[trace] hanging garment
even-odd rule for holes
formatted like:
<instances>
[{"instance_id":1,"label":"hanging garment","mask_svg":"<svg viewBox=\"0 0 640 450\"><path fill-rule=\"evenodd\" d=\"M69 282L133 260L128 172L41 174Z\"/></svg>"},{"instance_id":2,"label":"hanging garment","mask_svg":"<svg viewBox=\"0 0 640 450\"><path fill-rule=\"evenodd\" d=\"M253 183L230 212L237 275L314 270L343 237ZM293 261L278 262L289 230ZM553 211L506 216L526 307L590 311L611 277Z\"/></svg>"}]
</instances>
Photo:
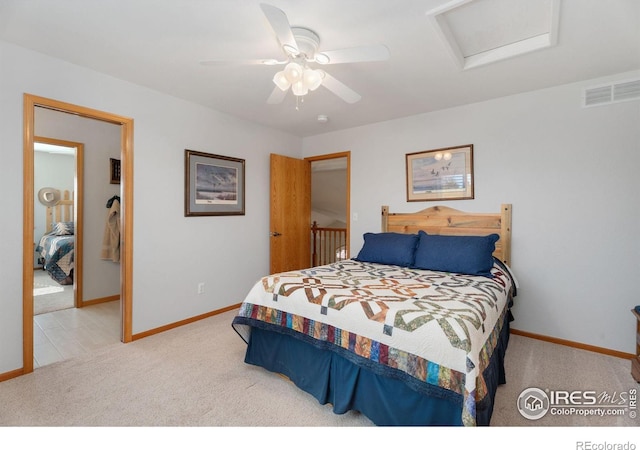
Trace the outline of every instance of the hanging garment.
<instances>
[{"instance_id":1,"label":"hanging garment","mask_svg":"<svg viewBox=\"0 0 640 450\"><path fill-rule=\"evenodd\" d=\"M112 205L114 201L116 201L120 202L120 198L118 195L114 195L108 200L106 204L106 208L111 208Z\"/></svg>"},{"instance_id":2,"label":"hanging garment","mask_svg":"<svg viewBox=\"0 0 640 450\"><path fill-rule=\"evenodd\" d=\"M120 262L120 204L119 199L114 199L110 203L106 219L105 229L103 239L101 255L101 259L108 260L115 262Z\"/></svg>"}]
</instances>

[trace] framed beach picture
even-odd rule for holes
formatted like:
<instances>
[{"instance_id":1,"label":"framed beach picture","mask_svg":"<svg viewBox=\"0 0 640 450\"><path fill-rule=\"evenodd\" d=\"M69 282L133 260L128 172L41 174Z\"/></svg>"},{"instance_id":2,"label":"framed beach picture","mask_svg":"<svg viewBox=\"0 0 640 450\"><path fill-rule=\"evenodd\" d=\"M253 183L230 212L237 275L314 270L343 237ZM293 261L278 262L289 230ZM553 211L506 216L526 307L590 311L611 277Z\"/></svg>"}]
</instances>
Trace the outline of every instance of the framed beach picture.
<instances>
[{"instance_id":1,"label":"framed beach picture","mask_svg":"<svg viewBox=\"0 0 640 450\"><path fill-rule=\"evenodd\" d=\"M241 159L195 151L186 149L185 154L185 216L245 215L245 160Z\"/></svg>"},{"instance_id":2,"label":"framed beach picture","mask_svg":"<svg viewBox=\"0 0 640 450\"><path fill-rule=\"evenodd\" d=\"M473 159L473 145L463 145L465 146L450 147L406 154L406 183L407 201L457 200L474 198Z\"/></svg>"}]
</instances>

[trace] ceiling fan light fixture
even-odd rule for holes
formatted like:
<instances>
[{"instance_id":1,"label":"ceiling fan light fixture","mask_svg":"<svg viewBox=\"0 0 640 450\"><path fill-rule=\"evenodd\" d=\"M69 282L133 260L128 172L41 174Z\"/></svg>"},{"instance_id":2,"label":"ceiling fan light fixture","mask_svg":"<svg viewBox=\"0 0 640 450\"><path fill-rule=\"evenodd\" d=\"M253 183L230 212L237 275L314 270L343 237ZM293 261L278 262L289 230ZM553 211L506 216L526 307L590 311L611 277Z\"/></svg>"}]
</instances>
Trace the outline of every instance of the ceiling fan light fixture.
<instances>
[{"instance_id":1,"label":"ceiling fan light fixture","mask_svg":"<svg viewBox=\"0 0 640 450\"><path fill-rule=\"evenodd\" d=\"M303 68L298 64L293 61L285 66L284 73L288 81L292 84L302 79L303 72Z\"/></svg>"},{"instance_id":2,"label":"ceiling fan light fixture","mask_svg":"<svg viewBox=\"0 0 640 450\"><path fill-rule=\"evenodd\" d=\"M284 71L279 71L281 72L276 73L273 79L274 84L283 91L286 91L291 85L286 76Z\"/></svg>"},{"instance_id":3,"label":"ceiling fan light fixture","mask_svg":"<svg viewBox=\"0 0 640 450\"><path fill-rule=\"evenodd\" d=\"M303 96L307 94L309 90L309 89L302 79L297 81L293 83L292 83L291 87L292 91L295 96Z\"/></svg>"},{"instance_id":4,"label":"ceiling fan light fixture","mask_svg":"<svg viewBox=\"0 0 640 450\"><path fill-rule=\"evenodd\" d=\"M372 45L332 50L318 51L320 47L320 36L312 30L304 27L296 26L292 27L285 12L270 4L260 3L260 7L284 54L282 59L267 58L237 61L233 64L283 65L283 69L275 74L272 80L275 85L267 101L268 105L282 103L290 87L296 97L296 108L305 100L301 97L311 91L315 91L321 85L341 99L350 104L360 101L361 96L350 88L329 74L320 69L311 70L307 64L315 63L320 65L384 61L389 60L389 49L383 45ZM200 62L203 64L210 65L220 65L224 61L216 60ZM466 2L470 0L452 0Z\"/></svg>"},{"instance_id":5,"label":"ceiling fan light fixture","mask_svg":"<svg viewBox=\"0 0 640 450\"><path fill-rule=\"evenodd\" d=\"M303 83L307 86L309 90L313 91L321 85L322 81L322 76L320 72L316 70L308 69L308 68L304 70L303 77Z\"/></svg>"}]
</instances>

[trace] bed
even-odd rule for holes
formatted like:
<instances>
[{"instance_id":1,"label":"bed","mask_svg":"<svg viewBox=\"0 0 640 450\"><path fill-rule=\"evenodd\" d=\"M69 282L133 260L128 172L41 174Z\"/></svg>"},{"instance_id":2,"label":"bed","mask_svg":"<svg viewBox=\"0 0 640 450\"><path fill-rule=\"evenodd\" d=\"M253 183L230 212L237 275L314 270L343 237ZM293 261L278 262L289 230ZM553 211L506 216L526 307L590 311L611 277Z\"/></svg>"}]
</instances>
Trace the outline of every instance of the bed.
<instances>
[{"instance_id":1,"label":"bed","mask_svg":"<svg viewBox=\"0 0 640 450\"><path fill-rule=\"evenodd\" d=\"M284 375L323 404L331 404L335 413L341 414L351 410L359 411L377 425L426 426L490 426L496 389L505 382L504 359L509 339L510 312L517 286L510 267L511 233L511 205L505 204L496 213L467 213L439 205L414 213L390 213L388 207L382 206L382 230L365 234L363 246L356 257L323 266L265 276L249 291L232 322L232 327L247 344L244 362Z\"/></svg>"},{"instance_id":2,"label":"bed","mask_svg":"<svg viewBox=\"0 0 640 450\"><path fill-rule=\"evenodd\" d=\"M46 232L40 239L35 249L38 256L38 261L53 280L62 285L73 285L75 234L75 228L73 220L73 196L69 191L64 191L62 198L54 205L46 207Z\"/></svg>"}]
</instances>

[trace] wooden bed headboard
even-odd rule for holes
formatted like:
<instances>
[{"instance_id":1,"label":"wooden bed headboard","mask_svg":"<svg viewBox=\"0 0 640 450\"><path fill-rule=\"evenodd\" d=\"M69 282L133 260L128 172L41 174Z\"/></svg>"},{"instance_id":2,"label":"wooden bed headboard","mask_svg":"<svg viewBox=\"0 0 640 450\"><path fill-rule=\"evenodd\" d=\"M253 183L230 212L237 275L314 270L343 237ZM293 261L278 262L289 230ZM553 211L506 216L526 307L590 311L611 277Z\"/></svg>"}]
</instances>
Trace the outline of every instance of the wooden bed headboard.
<instances>
[{"instance_id":1,"label":"wooden bed headboard","mask_svg":"<svg viewBox=\"0 0 640 450\"><path fill-rule=\"evenodd\" d=\"M494 256L510 266L511 262L511 214L512 208L511 204L502 204L499 212L491 213L470 213L443 206L435 206L413 213L389 213L389 206L382 206L382 232L417 233L420 229L429 234L443 235L476 236L485 236L493 233L498 234L501 238L497 241Z\"/></svg>"},{"instance_id":2,"label":"wooden bed headboard","mask_svg":"<svg viewBox=\"0 0 640 450\"><path fill-rule=\"evenodd\" d=\"M53 228L53 224L59 222L74 222L74 207L73 192L65 189L61 194L61 199L55 206L46 206L46 232L50 232Z\"/></svg>"}]
</instances>

